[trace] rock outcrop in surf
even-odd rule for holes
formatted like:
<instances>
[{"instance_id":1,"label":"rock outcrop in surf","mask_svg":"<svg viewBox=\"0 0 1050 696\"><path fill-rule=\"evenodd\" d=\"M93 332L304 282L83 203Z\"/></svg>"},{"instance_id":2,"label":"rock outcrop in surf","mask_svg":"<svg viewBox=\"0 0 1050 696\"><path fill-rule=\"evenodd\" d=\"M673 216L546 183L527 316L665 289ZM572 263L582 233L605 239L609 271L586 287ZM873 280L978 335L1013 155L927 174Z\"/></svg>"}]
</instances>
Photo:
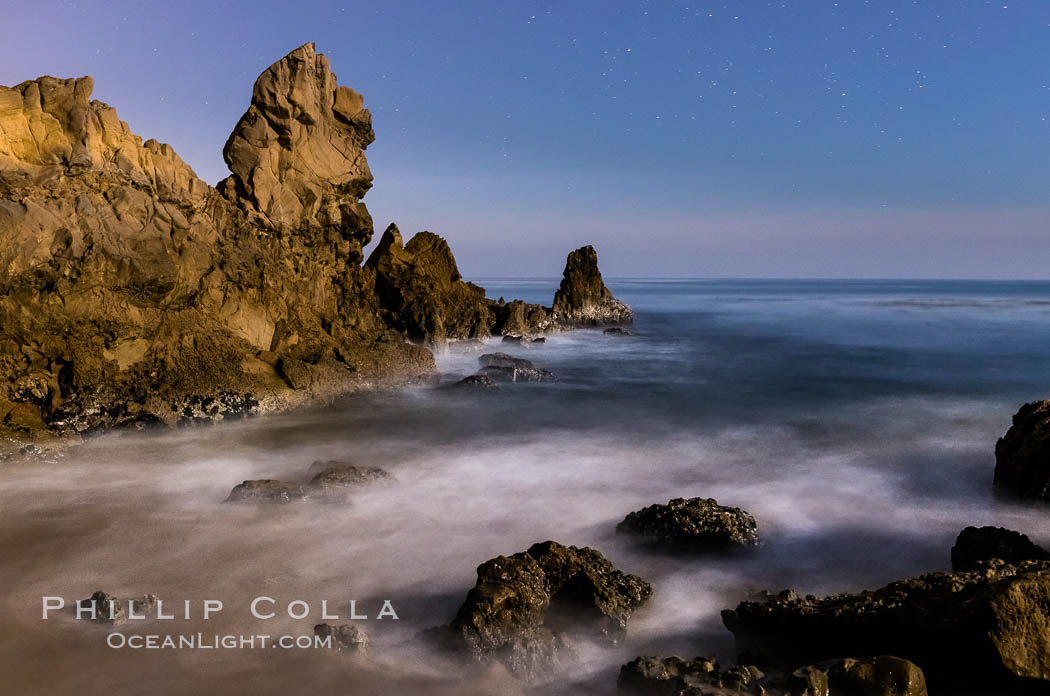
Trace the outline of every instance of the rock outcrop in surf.
<instances>
[{"instance_id":1,"label":"rock outcrop in surf","mask_svg":"<svg viewBox=\"0 0 1050 696\"><path fill-rule=\"evenodd\" d=\"M493 334L529 335L603 318L623 320L624 314L595 311L612 300L595 287L590 260L566 269L566 279L580 277L555 299L553 308L487 299L482 288L462 280L446 241L426 231L404 243L392 225L367 263L361 263L373 233L373 221L362 199L373 181L364 152L375 136L362 96L339 83L326 58L307 43L270 66L256 81L249 105L222 151L232 174L214 187L201 180L169 145L137 137L110 106L92 99L93 79L44 77L0 90L0 433L20 440L89 433L119 427L236 417L328 397L373 384L422 378L434 370L433 355L422 345Z\"/></svg>"}]
</instances>

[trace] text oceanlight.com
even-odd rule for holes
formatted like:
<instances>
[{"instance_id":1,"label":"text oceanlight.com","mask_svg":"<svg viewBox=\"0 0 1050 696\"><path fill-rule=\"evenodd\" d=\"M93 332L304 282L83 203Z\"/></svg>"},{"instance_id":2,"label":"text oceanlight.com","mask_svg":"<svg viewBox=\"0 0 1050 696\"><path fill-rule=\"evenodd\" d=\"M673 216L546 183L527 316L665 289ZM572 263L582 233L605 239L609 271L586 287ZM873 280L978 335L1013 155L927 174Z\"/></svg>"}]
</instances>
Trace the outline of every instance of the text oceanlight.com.
<instances>
[{"instance_id":1,"label":"text oceanlight.com","mask_svg":"<svg viewBox=\"0 0 1050 696\"><path fill-rule=\"evenodd\" d=\"M112 632L107 635L106 642L110 648L151 649L244 649L267 648L298 649L329 649L333 647L332 636L306 635L288 635L274 636L262 634L248 635L225 635L197 633L172 635L168 634L126 634L119 632Z\"/></svg>"}]
</instances>

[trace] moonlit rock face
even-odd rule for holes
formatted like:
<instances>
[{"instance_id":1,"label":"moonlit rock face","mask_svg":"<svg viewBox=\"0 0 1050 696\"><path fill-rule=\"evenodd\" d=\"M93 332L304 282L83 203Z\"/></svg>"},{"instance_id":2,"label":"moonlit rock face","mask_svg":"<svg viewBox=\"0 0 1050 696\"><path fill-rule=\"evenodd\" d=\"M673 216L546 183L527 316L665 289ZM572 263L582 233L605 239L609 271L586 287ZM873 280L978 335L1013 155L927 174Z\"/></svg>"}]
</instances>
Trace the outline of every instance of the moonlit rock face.
<instances>
[{"instance_id":1,"label":"moonlit rock face","mask_svg":"<svg viewBox=\"0 0 1050 696\"><path fill-rule=\"evenodd\" d=\"M366 245L372 235L372 222L360 199L370 187L373 178L363 151L375 138L369 110L363 108L363 97L348 87L339 85L326 57L317 53L311 42L296 49L264 71L254 85L251 104L238 123L223 149L223 156L234 175L228 180L247 209L254 210L276 228L333 223Z\"/></svg>"}]
</instances>

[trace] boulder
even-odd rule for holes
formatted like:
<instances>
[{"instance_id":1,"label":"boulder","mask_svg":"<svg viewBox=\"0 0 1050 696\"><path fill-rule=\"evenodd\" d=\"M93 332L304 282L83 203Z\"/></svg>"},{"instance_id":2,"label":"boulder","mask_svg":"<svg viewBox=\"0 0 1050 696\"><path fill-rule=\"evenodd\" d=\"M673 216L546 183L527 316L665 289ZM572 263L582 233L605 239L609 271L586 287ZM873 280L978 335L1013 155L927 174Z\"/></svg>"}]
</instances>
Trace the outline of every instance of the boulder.
<instances>
[{"instance_id":1,"label":"boulder","mask_svg":"<svg viewBox=\"0 0 1050 696\"><path fill-rule=\"evenodd\" d=\"M1024 404L1013 417L1012 424L1005 435L998 440L995 449L996 464L994 474L994 485L1001 491L1017 498L1045 502L1050 501L1050 400Z\"/></svg>"},{"instance_id":2,"label":"boulder","mask_svg":"<svg viewBox=\"0 0 1050 696\"><path fill-rule=\"evenodd\" d=\"M234 487L225 502L250 502L283 504L308 500L307 488L300 484L265 479L263 480L247 480Z\"/></svg>"},{"instance_id":3,"label":"boulder","mask_svg":"<svg viewBox=\"0 0 1050 696\"><path fill-rule=\"evenodd\" d=\"M951 550L952 567L955 572L981 569L990 561L997 559L1008 564L1015 564L1022 561L1031 560L1050 561L1050 553L1032 542L1028 536L1012 530L990 526L978 527L967 527L958 536L955 544Z\"/></svg>"},{"instance_id":4,"label":"boulder","mask_svg":"<svg viewBox=\"0 0 1050 696\"><path fill-rule=\"evenodd\" d=\"M492 559L478 567L476 585L471 589L450 627L472 657L483 662L499 659L517 676L534 681L551 675L576 639L596 640L601 643L617 643L624 637L630 614L650 596L651 588L643 579L617 570L600 552L590 548L579 548L548 541L534 545L524 552Z\"/></svg>"},{"instance_id":5,"label":"boulder","mask_svg":"<svg viewBox=\"0 0 1050 696\"><path fill-rule=\"evenodd\" d=\"M687 552L706 552L758 546L759 541L756 520L747 512L738 508L719 505L715 499L693 498L689 499L678 498L670 500L666 505L655 504L631 513L615 528L619 534L631 535L654 546L666 549Z\"/></svg>"},{"instance_id":6,"label":"boulder","mask_svg":"<svg viewBox=\"0 0 1050 696\"><path fill-rule=\"evenodd\" d=\"M845 658L802 667L787 673L746 665L723 668L713 659L700 657L688 661L678 657L640 657L622 666L619 674L618 687L620 692L640 696L728 696L736 694L762 694L766 696L908 696L927 696L927 691L923 672L913 663L891 655L859 659Z\"/></svg>"},{"instance_id":7,"label":"boulder","mask_svg":"<svg viewBox=\"0 0 1050 696\"><path fill-rule=\"evenodd\" d=\"M552 316L555 323L564 326L594 326L606 324L622 324L632 322L633 312L627 305L616 299L604 284L597 262L597 254L592 246L584 246L569 254L561 283L553 301Z\"/></svg>"},{"instance_id":8,"label":"boulder","mask_svg":"<svg viewBox=\"0 0 1050 696\"><path fill-rule=\"evenodd\" d=\"M366 633L359 628L350 624L342 624L336 625L321 623L314 626L314 635L322 639L331 638L332 647L337 650L360 653L367 652L371 642Z\"/></svg>"},{"instance_id":9,"label":"boulder","mask_svg":"<svg viewBox=\"0 0 1050 696\"><path fill-rule=\"evenodd\" d=\"M1048 688L1050 680L1050 561L1026 561L1013 565L995 561L976 571L931 574L893 583L877 590L819 598L791 595L764 602L746 601L722 614L724 623L735 635L739 650L764 664L786 667L801 664L813 664L845 654L863 655L892 654L917 663L931 682L956 688L960 685L1007 691L1023 681Z\"/></svg>"}]
</instances>

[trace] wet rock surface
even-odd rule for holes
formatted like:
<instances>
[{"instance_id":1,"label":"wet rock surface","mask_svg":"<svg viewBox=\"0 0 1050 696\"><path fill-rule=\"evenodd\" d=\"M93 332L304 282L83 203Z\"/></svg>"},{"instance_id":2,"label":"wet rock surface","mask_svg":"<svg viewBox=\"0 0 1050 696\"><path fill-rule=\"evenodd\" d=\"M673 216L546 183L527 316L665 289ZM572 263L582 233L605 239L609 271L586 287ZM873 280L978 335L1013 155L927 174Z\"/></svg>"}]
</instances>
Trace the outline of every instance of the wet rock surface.
<instances>
[{"instance_id":1,"label":"wet rock surface","mask_svg":"<svg viewBox=\"0 0 1050 696\"><path fill-rule=\"evenodd\" d=\"M621 327L612 327L604 330L603 333L604 335L617 336L634 336L633 332L632 332Z\"/></svg>"},{"instance_id":2,"label":"wet rock surface","mask_svg":"<svg viewBox=\"0 0 1050 696\"><path fill-rule=\"evenodd\" d=\"M643 696L728 696L732 694L759 694L769 696L926 696L927 690L923 673L914 663L891 655L857 659L849 658L832 660L799 668L787 673L746 665L723 668L713 659L701 657L685 660L678 657L639 657L621 668L617 684L621 693Z\"/></svg>"},{"instance_id":3,"label":"wet rock surface","mask_svg":"<svg viewBox=\"0 0 1050 696\"><path fill-rule=\"evenodd\" d=\"M957 572L981 569L991 561L998 559L1010 565L1029 560L1050 561L1050 552L1035 544L1024 534L1004 528L987 526L983 527L968 527L961 532L951 550L952 569Z\"/></svg>"},{"instance_id":4,"label":"wet rock surface","mask_svg":"<svg viewBox=\"0 0 1050 696\"><path fill-rule=\"evenodd\" d=\"M878 590L820 598L789 596L764 602L743 602L734 610L723 612L723 622L735 635L739 649L760 662L785 667L800 664L812 664L844 654L863 655L890 654L909 659L921 667L929 681L938 685L996 688L1006 692L1028 682L1046 688L1050 677L1050 561L1027 561L1011 565L995 559L976 571L932 574L892 583Z\"/></svg>"},{"instance_id":5,"label":"wet rock surface","mask_svg":"<svg viewBox=\"0 0 1050 696\"><path fill-rule=\"evenodd\" d=\"M995 458L994 485L1005 494L1025 500L1050 501L1050 400L1024 404L1013 417L1012 425L1004 436L995 445Z\"/></svg>"},{"instance_id":6,"label":"wet rock surface","mask_svg":"<svg viewBox=\"0 0 1050 696\"><path fill-rule=\"evenodd\" d=\"M591 640L606 644L619 642L626 633L628 617L651 595L651 586L639 577L618 571L600 552L590 548L579 548L548 541L534 545L524 552L492 559L479 566L477 584L470 591L451 625L452 633L473 658L482 661L497 660L504 663L516 676L535 681L551 676L565 656L572 653L574 640Z\"/></svg>"},{"instance_id":7,"label":"wet rock surface","mask_svg":"<svg viewBox=\"0 0 1050 696\"><path fill-rule=\"evenodd\" d=\"M283 504L304 501L308 498L307 488L300 484L268 479L247 480L234 487L225 502L241 502Z\"/></svg>"},{"instance_id":8,"label":"wet rock surface","mask_svg":"<svg viewBox=\"0 0 1050 696\"><path fill-rule=\"evenodd\" d=\"M671 500L665 505L652 505L629 514L616 528L617 533L631 536L658 548L686 552L709 552L757 546L759 542L757 524L750 514L738 508L719 505L715 499L693 498L689 499L677 498Z\"/></svg>"}]
</instances>

